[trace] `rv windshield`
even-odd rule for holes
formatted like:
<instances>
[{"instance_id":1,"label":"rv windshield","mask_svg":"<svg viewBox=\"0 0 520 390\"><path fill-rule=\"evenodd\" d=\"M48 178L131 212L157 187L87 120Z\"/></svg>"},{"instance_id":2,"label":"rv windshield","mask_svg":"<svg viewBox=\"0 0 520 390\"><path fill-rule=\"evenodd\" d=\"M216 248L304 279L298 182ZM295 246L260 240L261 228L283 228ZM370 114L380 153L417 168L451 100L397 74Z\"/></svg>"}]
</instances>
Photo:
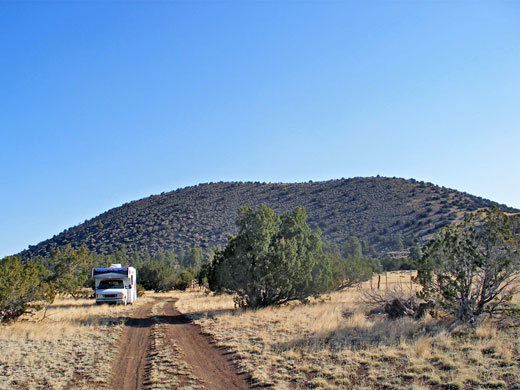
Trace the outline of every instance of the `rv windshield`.
<instances>
[{"instance_id":1,"label":"rv windshield","mask_svg":"<svg viewBox=\"0 0 520 390\"><path fill-rule=\"evenodd\" d=\"M123 288L123 282L124 281L115 279L116 280L101 280L97 288L100 289L119 288Z\"/></svg>"}]
</instances>

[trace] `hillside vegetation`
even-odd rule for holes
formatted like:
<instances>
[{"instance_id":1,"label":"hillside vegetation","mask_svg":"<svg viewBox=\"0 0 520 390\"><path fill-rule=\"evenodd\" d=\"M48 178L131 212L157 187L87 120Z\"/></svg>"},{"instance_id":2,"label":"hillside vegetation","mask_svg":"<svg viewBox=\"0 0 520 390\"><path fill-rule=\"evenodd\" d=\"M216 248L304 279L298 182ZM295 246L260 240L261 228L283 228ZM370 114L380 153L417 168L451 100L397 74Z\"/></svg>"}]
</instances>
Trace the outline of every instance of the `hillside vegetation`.
<instances>
[{"instance_id":1,"label":"hillside vegetation","mask_svg":"<svg viewBox=\"0 0 520 390\"><path fill-rule=\"evenodd\" d=\"M498 206L502 211L517 212L516 210L479 197L427 183L396 178L371 177L289 184L226 182L202 184L152 196L124 204L63 232L24 251L21 256L48 256L52 248L71 244L73 248L85 245L88 250L99 253L112 253L124 246L129 254L146 250L151 253L170 250L177 252L194 247L207 248L225 244L228 235L236 233L235 222L239 208L244 205L255 209L262 203L280 213L292 210L298 206L303 206L307 212L309 226L314 229L319 228L323 234L323 239L341 245L352 235L359 237L368 249L379 252L398 251L429 238L442 227L455 220L459 220L467 213L483 207Z\"/></svg>"}]
</instances>

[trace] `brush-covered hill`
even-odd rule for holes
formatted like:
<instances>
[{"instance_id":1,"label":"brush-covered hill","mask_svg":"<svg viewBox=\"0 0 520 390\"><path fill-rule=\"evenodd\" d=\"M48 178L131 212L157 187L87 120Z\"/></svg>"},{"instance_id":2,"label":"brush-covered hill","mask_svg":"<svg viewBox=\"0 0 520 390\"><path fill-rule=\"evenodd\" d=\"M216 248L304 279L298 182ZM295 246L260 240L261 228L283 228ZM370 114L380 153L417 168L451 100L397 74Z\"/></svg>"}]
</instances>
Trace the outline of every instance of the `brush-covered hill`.
<instances>
[{"instance_id":1,"label":"brush-covered hill","mask_svg":"<svg viewBox=\"0 0 520 390\"><path fill-rule=\"evenodd\" d=\"M161 250L179 251L194 247L206 248L225 244L227 236L236 232L235 221L239 207L244 205L254 208L263 203L279 212L291 210L297 206L304 206L307 212L309 225L322 231L324 239L341 245L353 234L379 252L399 250L425 240L443 226L463 217L467 213L483 207L497 206L504 211L514 212L519 211L475 196L427 183L396 178L371 177L291 184L275 184L255 182L225 182L202 184L133 201L108 211L24 251L22 256L47 255L52 248L70 244L74 247L85 245L89 250L101 253L111 253L125 246L129 254L145 249L152 253Z\"/></svg>"}]
</instances>

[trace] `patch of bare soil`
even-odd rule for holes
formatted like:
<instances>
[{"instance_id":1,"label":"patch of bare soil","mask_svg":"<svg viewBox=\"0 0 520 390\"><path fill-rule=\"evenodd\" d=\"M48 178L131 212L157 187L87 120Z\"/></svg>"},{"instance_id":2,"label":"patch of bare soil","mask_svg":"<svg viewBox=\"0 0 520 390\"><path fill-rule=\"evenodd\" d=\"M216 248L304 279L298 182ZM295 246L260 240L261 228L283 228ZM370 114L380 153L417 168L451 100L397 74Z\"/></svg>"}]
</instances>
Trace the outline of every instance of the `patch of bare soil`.
<instances>
[{"instance_id":1,"label":"patch of bare soil","mask_svg":"<svg viewBox=\"0 0 520 390\"><path fill-rule=\"evenodd\" d=\"M162 351L154 351L158 344L152 341L157 339L157 332L161 333L161 349L171 348L179 351L178 356L190 371L190 375L198 385L197 388L208 390L245 390L250 388L246 375L239 375L232 361L232 355L226 350L216 347L208 336L204 335L200 327L192 323L190 319L178 311L175 307L175 300L169 300L164 304L158 305L158 301L146 305L136 310L131 318L127 321L121 337L119 355L113 363L111 389L118 390L142 390L150 388L147 367L153 366L153 357ZM179 378L176 383L183 383L185 379Z\"/></svg>"},{"instance_id":2,"label":"patch of bare soil","mask_svg":"<svg viewBox=\"0 0 520 390\"><path fill-rule=\"evenodd\" d=\"M116 390L132 390L143 389L142 385L145 375L145 370L150 344L150 339L151 329L155 322L152 317L151 312L155 302L151 302L139 308L138 308L126 322L121 337L120 342L119 353L114 362L112 368L112 378L110 388Z\"/></svg>"}]
</instances>

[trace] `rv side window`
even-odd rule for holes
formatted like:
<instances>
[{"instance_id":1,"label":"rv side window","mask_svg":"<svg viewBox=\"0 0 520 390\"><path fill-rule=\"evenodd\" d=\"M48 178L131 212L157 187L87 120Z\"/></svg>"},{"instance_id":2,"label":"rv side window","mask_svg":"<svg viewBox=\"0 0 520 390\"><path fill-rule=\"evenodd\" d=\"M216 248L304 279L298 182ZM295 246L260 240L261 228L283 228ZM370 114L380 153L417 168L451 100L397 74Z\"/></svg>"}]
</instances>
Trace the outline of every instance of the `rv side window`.
<instances>
[{"instance_id":1,"label":"rv side window","mask_svg":"<svg viewBox=\"0 0 520 390\"><path fill-rule=\"evenodd\" d=\"M131 285L135 284L134 283L134 277L132 274L131 279Z\"/></svg>"}]
</instances>

